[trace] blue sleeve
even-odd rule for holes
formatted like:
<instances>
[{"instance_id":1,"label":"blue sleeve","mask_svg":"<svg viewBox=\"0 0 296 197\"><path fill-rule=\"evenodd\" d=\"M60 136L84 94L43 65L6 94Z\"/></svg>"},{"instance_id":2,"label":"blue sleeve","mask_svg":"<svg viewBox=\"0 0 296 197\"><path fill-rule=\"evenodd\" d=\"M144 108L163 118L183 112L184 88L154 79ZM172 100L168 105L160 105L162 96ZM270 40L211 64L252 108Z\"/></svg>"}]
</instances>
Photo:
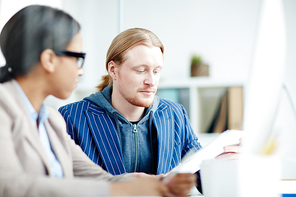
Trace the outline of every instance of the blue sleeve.
<instances>
[{"instance_id":1,"label":"blue sleeve","mask_svg":"<svg viewBox=\"0 0 296 197\"><path fill-rule=\"evenodd\" d=\"M197 190L202 194L203 194L202 190L202 186L201 179L200 170L195 173L197 175L196 186Z\"/></svg>"},{"instance_id":2,"label":"blue sleeve","mask_svg":"<svg viewBox=\"0 0 296 197\"><path fill-rule=\"evenodd\" d=\"M183 116L184 114L185 128L185 146L183 147L182 156L182 157L188 152L191 150L197 151L202 148L202 147L198 141L198 139L192 128L186 111L184 107L182 105ZM197 175L196 186L196 187L201 194L202 192L202 187L201 180L200 171L197 171L195 174Z\"/></svg>"},{"instance_id":3,"label":"blue sleeve","mask_svg":"<svg viewBox=\"0 0 296 197\"><path fill-rule=\"evenodd\" d=\"M200 149L202 148L202 147L199 142L197 137L192 128L186 111L184 107L182 105L182 110L184 118L184 124L185 126L184 131L184 135L185 141L182 152L182 157L188 153L188 152L193 150L195 152Z\"/></svg>"},{"instance_id":4,"label":"blue sleeve","mask_svg":"<svg viewBox=\"0 0 296 197\"><path fill-rule=\"evenodd\" d=\"M78 141L77 135L74 128L71 117L67 109L67 107L63 106L65 107L61 107L57 110L60 112L64 119L66 123L67 131L67 132L75 142L77 144L79 144Z\"/></svg>"}]
</instances>

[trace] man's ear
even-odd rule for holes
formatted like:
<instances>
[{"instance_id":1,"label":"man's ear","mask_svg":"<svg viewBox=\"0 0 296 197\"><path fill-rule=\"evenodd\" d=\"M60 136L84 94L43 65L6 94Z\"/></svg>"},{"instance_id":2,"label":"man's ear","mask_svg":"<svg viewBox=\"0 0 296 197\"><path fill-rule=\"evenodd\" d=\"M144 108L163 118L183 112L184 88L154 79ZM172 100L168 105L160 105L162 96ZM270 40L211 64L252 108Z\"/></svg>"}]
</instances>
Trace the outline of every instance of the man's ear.
<instances>
[{"instance_id":1,"label":"man's ear","mask_svg":"<svg viewBox=\"0 0 296 197\"><path fill-rule=\"evenodd\" d=\"M112 79L115 80L116 80L117 72L118 67L117 67L116 63L112 60L108 62L108 72Z\"/></svg>"},{"instance_id":2,"label":"man's ear","mask_svg":"<svg viewBox=\"0 0 296 197\"><path fill-rule=\"evenodd\" d=\"M55 66L56 60L56 55L52 49L46 49L41 53L40 58L40 62L45 71L50 73L54 72L55 68L56 64Z\"/></svg>"}]
</instances>

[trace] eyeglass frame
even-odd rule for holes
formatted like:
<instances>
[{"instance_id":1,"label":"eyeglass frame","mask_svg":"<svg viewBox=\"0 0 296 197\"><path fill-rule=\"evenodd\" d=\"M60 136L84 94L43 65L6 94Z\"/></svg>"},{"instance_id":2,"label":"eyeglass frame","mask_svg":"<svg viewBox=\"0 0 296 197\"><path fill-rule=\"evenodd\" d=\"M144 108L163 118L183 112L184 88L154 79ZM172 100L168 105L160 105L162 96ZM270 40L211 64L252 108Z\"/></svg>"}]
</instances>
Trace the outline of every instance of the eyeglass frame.
<instances>
[{"instance_id":1,"label":"eyeglass frame","mask_svg":"<svg viewBox=\"0 0 296 197\"><path fill-rule=\"evenodd\" d=\"M57 54L55 55L60 56L66 56L71 57L82 58L82 62L81 65L79 65L77 64L79 69L83 67L85 59L86 53L82 53L67 51L60 51L55 53Z\"/></svg>"}]
</instances>

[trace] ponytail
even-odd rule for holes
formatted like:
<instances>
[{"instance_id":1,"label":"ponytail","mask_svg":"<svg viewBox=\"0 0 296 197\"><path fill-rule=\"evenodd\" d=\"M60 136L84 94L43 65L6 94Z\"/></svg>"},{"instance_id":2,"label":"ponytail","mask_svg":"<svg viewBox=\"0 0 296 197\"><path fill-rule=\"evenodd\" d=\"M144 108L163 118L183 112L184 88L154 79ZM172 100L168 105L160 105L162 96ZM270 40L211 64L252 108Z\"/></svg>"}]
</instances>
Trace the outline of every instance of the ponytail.
<instances>
[{"instance_id":1,"label":"ponytail","mask_svg":"<svg viewBox=\"0 0 296 197\"><path fill-rule=\"evenodd\" d=\"M0 68L0 83L3 83L8 81L14 78L12 72L11 73L11 69L10 67L6 65L7 66L1 67Z\"/></svg>"},{"instance_id":2,"label":"ponytail","mask_svg":"<svg viewBox=\"0 0 296 197\"><path fill-rule=\"evenodd\" d=\"M101 91L106 87L114 83L113 82L113 81L110 75L103 75L102 78L102 82L96 87L98 91Z\"/></svg>"}]
</instances>

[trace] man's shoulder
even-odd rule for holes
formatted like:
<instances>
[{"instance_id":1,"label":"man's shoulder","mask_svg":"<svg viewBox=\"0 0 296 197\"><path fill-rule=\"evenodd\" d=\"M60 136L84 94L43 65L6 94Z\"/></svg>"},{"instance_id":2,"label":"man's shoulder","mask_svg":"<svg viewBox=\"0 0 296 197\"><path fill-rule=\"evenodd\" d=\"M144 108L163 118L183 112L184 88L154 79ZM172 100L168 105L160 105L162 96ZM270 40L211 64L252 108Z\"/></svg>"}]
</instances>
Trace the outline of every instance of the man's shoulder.
<instances>
[{"instance_id":1,"label":"man's shoulder","mask_svg":"<svg viewBox=\"0 0 296 197\"><path fill-rule=\"evenodd\" d=\"M178 116L187 113L185 109L181 104L168 100L164 99L160 99L157 110L155 112L156 114L165 112L166 113L170 114L170 116Z\"/></svg>"},{"instance_id":2,"label":"man's shoulder","mask_svg":"<svg viewBox=\"0 0 296 197\"><path fill-rule=\"evenodd\" d=\"M74 110L76 111L79 110L86 111L90 104L90 101L86 100L81 100L79 101L70 103L60 107L58 110L60 112L66 111L70 112Z\"/></svg>"},{"instance_id":3,"label":"man's shoulder","mask_svg":"<svg viewBox=\"0 0 296 197\"><path fill-rule=\"evenodd\" d=\"M183 108L184 107L180 104L169 100L164 99L160 99L159 101L158 110L162 110L170 108L170 109L177 110L182 110Z\"/></svg>"},{"instance_id":4,"label":"man's shoulder","mask_svg":"<svg viewBox=\"0 0 296 197\"><path fill-rule=\"evenodd\" d=\"M88 110L93 111L93 110L97 111L101 111L101 108L92 102L88 100L84 99L79 101L71 103L70 103L59 108L58 111L63 115L65 113L73 114L74 113L88 111Z\"/></svg>"}]
</instances>

